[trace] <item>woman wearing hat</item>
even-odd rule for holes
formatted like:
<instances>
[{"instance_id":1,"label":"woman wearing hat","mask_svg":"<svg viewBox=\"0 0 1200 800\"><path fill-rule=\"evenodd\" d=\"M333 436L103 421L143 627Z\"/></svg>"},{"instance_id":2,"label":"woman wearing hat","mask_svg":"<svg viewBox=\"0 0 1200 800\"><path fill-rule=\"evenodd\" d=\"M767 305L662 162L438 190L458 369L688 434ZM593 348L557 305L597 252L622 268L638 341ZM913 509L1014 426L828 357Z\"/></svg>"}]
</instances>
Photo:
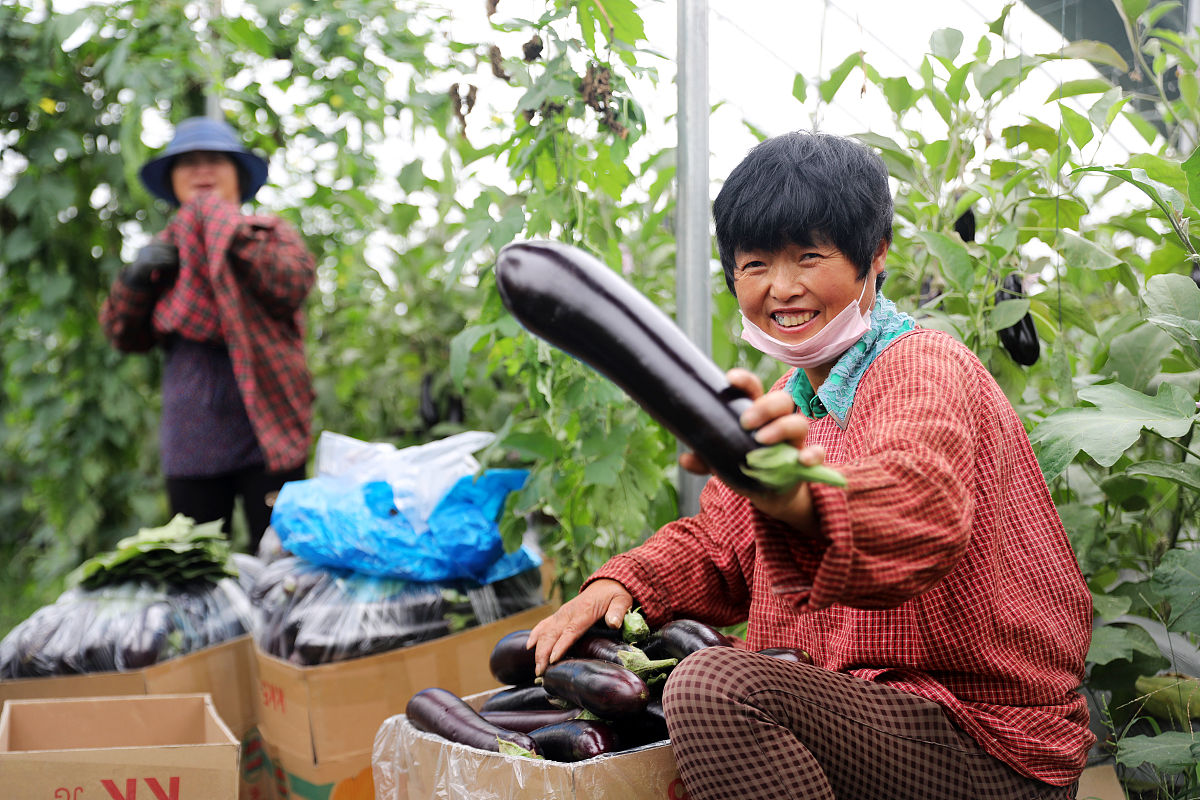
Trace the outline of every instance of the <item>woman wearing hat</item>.
<instances>
[{"instance_id":1,"label":"woman wearing hat","mask_svg":"<svg viewBox=\"0 0 1200 800\"><path fill-rule=\"evenodd\" d=\"M223 519L229 531L236 497L242 497L253 553L269 521L271 497L287 481L304 479L311 434L312 386L304 355L302 307L315 279L314 260L296 230L279 217L242 215L240 209L267 180L267 161L246 149L229 124L199 116L182 121L166 150L143 166L139 176L149 191L178 209L166 227L117 277L99 318L112 345L125 352L145 352L159 346L165 352L160 452L172 512L185 514L198 522Z\"/></svg>"}]
</instances>

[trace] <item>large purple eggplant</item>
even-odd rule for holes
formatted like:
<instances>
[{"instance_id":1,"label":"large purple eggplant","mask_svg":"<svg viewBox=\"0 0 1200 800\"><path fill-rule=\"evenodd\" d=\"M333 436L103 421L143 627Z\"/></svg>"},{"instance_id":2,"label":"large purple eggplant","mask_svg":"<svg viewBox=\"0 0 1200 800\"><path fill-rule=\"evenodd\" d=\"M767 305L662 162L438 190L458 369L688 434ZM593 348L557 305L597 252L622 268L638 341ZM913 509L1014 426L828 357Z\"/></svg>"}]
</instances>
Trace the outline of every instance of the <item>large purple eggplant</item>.
<instances>
[{"instance_id":1,"label":"large purple eggplant","mask_svg":"<svg viewBox=\"0 0 1200 800\"><path fill-rule=\"evenodd\" d=\"M727 381L722 370L690 341L670 317L598 259L574 247L548 240L511 243L501 250L496 265L496 279L503 304L526 329L593 368L619 386L650 415L699 456L726 484L759 491L766 487L742 472L747 453L759 447L752 435L739 424L740 415L751 401Z\"/></svg>"}]
</instances>

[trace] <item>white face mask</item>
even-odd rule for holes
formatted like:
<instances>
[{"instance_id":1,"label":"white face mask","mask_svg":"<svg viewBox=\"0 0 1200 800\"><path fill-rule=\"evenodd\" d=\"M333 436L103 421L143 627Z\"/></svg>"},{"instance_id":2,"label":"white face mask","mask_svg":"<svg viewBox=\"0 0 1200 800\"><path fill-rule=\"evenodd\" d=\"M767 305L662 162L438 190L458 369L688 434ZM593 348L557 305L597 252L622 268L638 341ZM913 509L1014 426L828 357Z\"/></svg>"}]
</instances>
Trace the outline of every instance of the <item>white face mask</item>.
<instances>
[{"instance_id":1,"label":"white face mask","mask_svg":"<svg viewBox=\"0 0 1200 800\"><path fill-rule=\"evenodd\" d=\"M870 328L871 312L859 313L859 307L869 278L868 274L858 300L850 302L841 312L810 338L798 343L787 343L772 337L742 315L743 330L741 337L761 352L791 366L801 368L819 366L835 360L861 338Z\"/></svg>"}]
</instances>

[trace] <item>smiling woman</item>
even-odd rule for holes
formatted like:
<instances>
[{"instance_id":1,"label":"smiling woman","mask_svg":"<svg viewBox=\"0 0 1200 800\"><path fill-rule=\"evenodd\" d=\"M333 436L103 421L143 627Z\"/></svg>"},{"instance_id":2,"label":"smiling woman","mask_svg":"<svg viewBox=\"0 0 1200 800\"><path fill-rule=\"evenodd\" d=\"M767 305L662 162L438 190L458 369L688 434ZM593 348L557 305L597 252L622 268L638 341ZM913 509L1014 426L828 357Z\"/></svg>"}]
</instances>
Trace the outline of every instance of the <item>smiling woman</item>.
<instances>
[{"instance_id":1,"label":"smiling woman","mask_svg":"<svg viewBox=\"0 0 1200 800\"><path fill-rule=\"evenodd\" d=\"M793 367L769 392L746 370L731 370L726 378L751 399L738 421L762 446L787 441L806 465L827 461L846 478L841 485L804 482L773 492L745 488L715 475L703 488L699 514L666 524L639 547L615 556L588 578L579 594L533 628L529 638L540 673L600 618L615 628L628 610L638 605L652 628L683 617L722 627L746 622L746 648L718 647L693 653L673 670L661 698L674 754L690 798L836 798L1070 798L1093 739L1079 686L1091 631L1091 600L1019 417L983 364L961 343L939 331L921 329L880 292L894 215L882 158L856 140L799 131L769 139L753 148L726 180L713 206L720 257L753 343ZM787 663L752 652L771 647L796 647L812 654L812 663ZM680 456L681 467L704 472L708 467L693 453Z\"/></svg>"}]
</instances>

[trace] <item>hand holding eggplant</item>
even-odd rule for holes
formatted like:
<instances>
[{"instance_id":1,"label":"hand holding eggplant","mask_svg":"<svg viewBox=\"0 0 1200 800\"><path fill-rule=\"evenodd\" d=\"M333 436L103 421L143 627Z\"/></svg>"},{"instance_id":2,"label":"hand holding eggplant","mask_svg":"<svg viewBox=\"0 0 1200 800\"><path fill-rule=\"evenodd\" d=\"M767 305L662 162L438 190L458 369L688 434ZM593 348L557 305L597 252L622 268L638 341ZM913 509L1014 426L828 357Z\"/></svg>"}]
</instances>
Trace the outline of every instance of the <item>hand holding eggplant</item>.
<instances>
[{"instance_id":1,"label":"hand holding eggplant","mask_svg":"<svg viewBox=\"0 0 1200 800\"><path fill-rule=\"evenodd\" d=\"M747 470L748 455L770 441L758 439L738 420L752 400L730 382L666 314L595 257L569 245L545 241L511 243L501 250L494 272L503 304L526 329L611 379L653 417L691 449L702 454L706 472L711 471L732 487L747 491L766 491L804 481L845 482L834 470L787 471L793 478L784 477L770 464Z\"/></svg>"},{"instance_id":2,"label":"hand holding eggplant","mask_svg":"<svg viewBox=\"0 0 1200 800\"><path fill-rule=\"evenodd\" d=\"M548 665L561 659L575 642L601 620L610 628L620 629L625 616L633 607L633 597L620 583L607 579L598 579L590 584L576 596L562 605L557 611L534 626L528 637L527 646L535 650L534 661L536 675L543 674Z\"/></svg>"},{"instance_id":3,"label":"hand holding eggplant","mask_svg":"<svg viewBox=\"0 0 1200 800\"><path fill-rule=\"evenodd\" d=\"M819 479L823 482L836 482L841 476L823 465L825 455L823 447L807 445L808 421L803 415L795 413L795 405L790 395L783 391L765 392L757 376L745 369L735 368L725 374L729 383L747 395L753 401L739 416L739 423L748 431L754 431L754 438L762 445L786 445L794 448L798 462L794 470L801 480L786 487L765 491L752 491L730 486L745 497L762 512L799 530L808 530L815 524L809 480ZM707 465L694 453L685 451L679 458L680 467L701 474L708 473ZM771 453L769 446L754 452Z\"/></svg>"}]
</instances>

